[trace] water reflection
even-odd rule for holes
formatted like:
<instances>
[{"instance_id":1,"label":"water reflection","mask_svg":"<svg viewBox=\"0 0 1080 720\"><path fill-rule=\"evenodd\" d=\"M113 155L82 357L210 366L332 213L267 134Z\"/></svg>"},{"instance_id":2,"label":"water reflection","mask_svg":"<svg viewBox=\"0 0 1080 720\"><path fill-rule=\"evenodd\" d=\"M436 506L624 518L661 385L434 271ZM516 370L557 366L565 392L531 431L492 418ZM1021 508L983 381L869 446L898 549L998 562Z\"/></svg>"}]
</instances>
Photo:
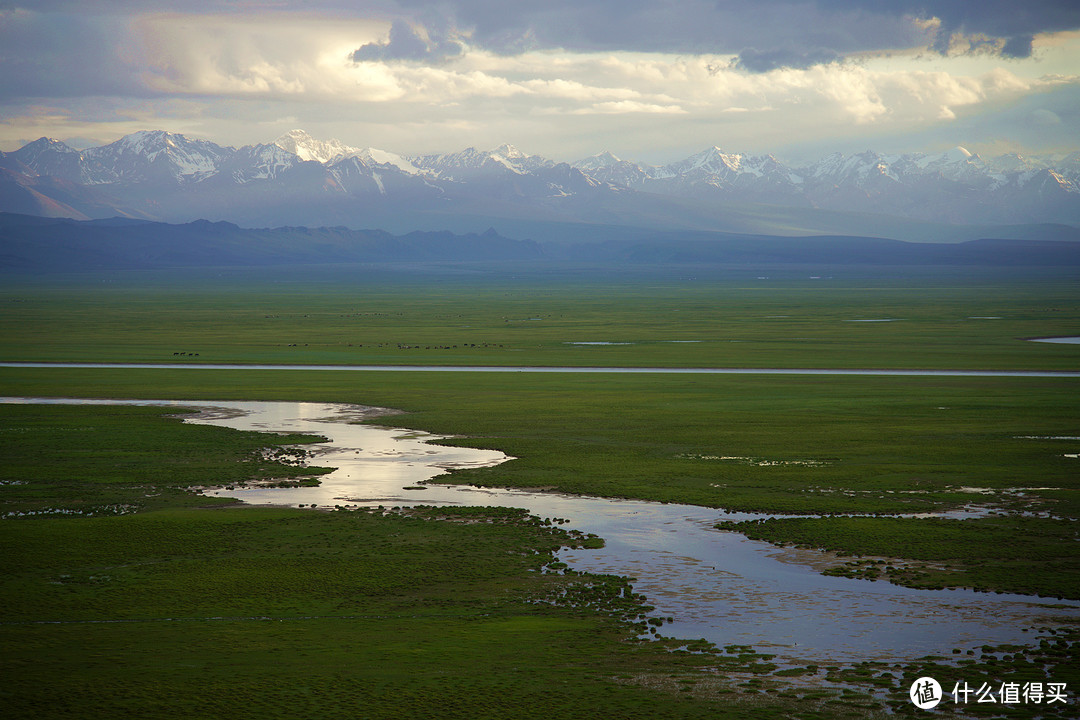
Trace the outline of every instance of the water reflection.
<instances>
[{"instance_id":1,"label":"water reflection","mask_svg":"<svg viewBox=\"0 0 1080 720\"><path fill-rule=\"evenodd\" d=\"M721 645L741 644L776 653L780 660L823 663L910 659L983 644L1030 643L1036 634L1026 629L1080 616L1080 603L1051 603L1020 595L981 594L965 590L917 591L887 583L825 576L783 549L713 528L719 520L746 520L765 516L690 506L429 483L452 468L489 466L512 460L500 452L429 444L436 437L401 429L355 424L372 410L347 405L318 403L34 400L7 398L0 402L115 403L179 406L215 406L186 421L249 430L310 433L326 436L330 441L306 447L316 453L310 464L336 467L315 488L211 490L208 494L231 497L253 504L340 506L409 506L419 504L492 505L522 507L539 516L568 519L563 527L603 536L607 544L602 550L563 550L560 558L577 570L635 577L634 589L646 595L658 616L675 618L661 631L666 635L693 639L701 637ZM407 490L423 483L426 490Z\"/></svg>"}]
</instances>

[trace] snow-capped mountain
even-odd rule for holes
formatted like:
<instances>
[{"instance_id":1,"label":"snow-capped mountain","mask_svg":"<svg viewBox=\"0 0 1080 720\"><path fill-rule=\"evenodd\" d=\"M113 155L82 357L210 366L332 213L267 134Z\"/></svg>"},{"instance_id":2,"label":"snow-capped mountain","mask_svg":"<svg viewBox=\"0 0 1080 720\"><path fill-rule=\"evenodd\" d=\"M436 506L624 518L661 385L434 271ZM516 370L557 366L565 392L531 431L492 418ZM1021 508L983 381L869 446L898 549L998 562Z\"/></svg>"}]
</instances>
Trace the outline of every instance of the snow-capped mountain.
<instances>
[{"instance_id":1,"label":"snow-capped mountain","mask_svg":"<svg viewBox=\"0 0 1080 720\"><path fill-rule=\"evenodd\" d=\"M10 155L37 175L60 178L81 184L92 184L108 172L101 164L62 142L42 137Z\"/></svg>"},{"instance_id":2,"label":"snow-capped mountain","mask_svg":"<svg viewBox=\"0 0 1080 720\"><path fill-rule=\"evenodd\" d=\"M482 176L485 172L497 177L506 174L523 175L541 168L552 166L556 164L539 156L528 155L510 144L504 144L491 151L481 151L473 147L454 153L425 155L414 158L413 163L416 167L436 178L451 180Z\"/></svg>"},{"instance_id":3,"label":"snow-capped mountain","mask_svg":"<svg viewBox=\"0 0 1080 720\"><path fill-rule=\"evenodd\" d=\"M239 184L262 180L273 180L295 168L304 160L298 155L283 149L278 144L261 144L254 146L245 146L237 150L225 161L220 164L219 169L234 181Z\"/></svg>"},{"instance_id":4,"label":"snow-capped mountain","mask_svg":"<svg viewBox=\"0 0 1080 720\"><path fill-rule=\"evenodd\" d=\"M623 161L609 151L603 151L597 154L573 163L573 166L584 171L592 171L615 166Z\"/></svg>"},{"instance_id":5,"label":"snow-capped mountain","mask_svg":"<svg viewBox=\"0 0 1080 720\"><path fill-rule=\"evenodd\" d=\"M593 177L618 186L655 193L718 200L722 199L847 211L876 212L923 220L955 222L1029 222L1048 221L1075 223L1080 219L1080 152L1060 158L1027 158L1017 155L1003 156L988 162L960 146L941 153L883 154L871 151L846 156L837 152L809 166L787 167L771 155L753 156L726 152L715 146L677 162L661 166L638 165L603 152L574 164ZM1047 204L1055 209L1045 214Z\"/></svg>"},{"instance_id":6,"label":"snow-capped mountain","mask_svg":"<svg viewBox=\"0 0 1080 720\"><path fill-rule=\"evenodd\" d=\"M643 165L603 152L571 164L529 154L507 143L490 150L471 148L452 153L409 156L369 147L360 149L335 140L317 140L301 130L290 131L271 143L233 148L164 131L140 131L110 144L78 151L59 141L41 138L12 153L0 153L0 209L84 218L123 214L176 222L203 217L252 224L348 224L359 226L398 222L399 229L415 218L491 217L548 222L751 231L776 227L787 233L846 232L836 212L874 213L888 218L966 224L1051 222L1080 226L1080 153L1034 157L1004 155L987 160L960 147L939 153L884 154L871 151L852 155L833 154L807 166L787 166L772 155L750 155L712 147L667 165ZM862 218L859 227L873 229L871 219Z\"/></svg>"},{"instance_id":7,"label":"snow-capped mountain","mask_svg":"<svg viewBox=\"0 0 1080 720\"><path fill-rule=\"evenodd\" d=\"M321 163L327 163L341 157L347 157L361 154L361 149L350 147L335 139L324 141L317 140L303 130L295 129L282 135L274 141L275 145L305 161L313 161Z\"/></svg>"},{"instance_id":8,"label":"snow-capped mountain","mask_svg":"<svg viewBox=\"0 0 1080 720\"><path fill-rule=\"evenodd\" d=\"M222 147L208 141L189 139L182 135L161 131L143 131L126 136L111 144L82 151L83 157L100 167L102 171L88 184L173 180L179 183L199 182L216 174L220 164L235 153L235 149Z\"/></svg>"},{"instance_id":9,"label":"snow-capped mountain","mask_svg":"<svg viewBox=\"0 0 1080 720\"><path fill-rule=\"evenodd\" d=\"M391 165L403 172L416 175L421 172L410 160L394 153L370 147L361 149L349 146L336 139L332 139L325 141L317 140L301 129L294 129L282 135L274 141L274 145L286 152L296 156L301 160L318 162L327 165L340 163L350 158L359 158L366 166Z\"/></svg>"},{"instance_id":10,"label":"snow-capped mountain","mask_svg":"<svg viewBox=\"0 0 1080 720\"><path fill-rule=\"evenodd\" d=\"M387 165L392 166L398 170L410 175L417 175L422 174L422 170L415 165L408 159L394 153L374 148L368 147L358 152L355 156L361 159L370 166Z\"/></svg>"},{"instance_id":11,"label":"snow-capped mountain","mask_svg":"<svg viewBox=\"0 0 1080 720\"><path fill-rule=\"evenodd\" d=\"M545 204L556 198L590 198L605 188L605 183L592 178L580 170L566 163L557 163L538 155L530 155L509 144L504 144L492 150L482 151L472 147L456 153L426 155L413 158L412 164L452 196L460 197L464 194L495 200L529 204Z\"/></svg>"}]
</instances>

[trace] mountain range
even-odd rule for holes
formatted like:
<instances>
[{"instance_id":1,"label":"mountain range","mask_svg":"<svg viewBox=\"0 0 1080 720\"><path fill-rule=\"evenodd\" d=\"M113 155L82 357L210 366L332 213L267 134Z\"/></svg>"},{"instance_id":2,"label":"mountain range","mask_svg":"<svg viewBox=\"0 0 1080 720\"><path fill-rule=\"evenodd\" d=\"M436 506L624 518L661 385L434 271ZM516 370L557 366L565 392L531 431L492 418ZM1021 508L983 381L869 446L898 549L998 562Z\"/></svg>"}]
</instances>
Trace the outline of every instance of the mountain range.
<instances>
[{"instance_id":1,"label":"mountain range","mask_svg":"<svg viewBox=\"0 0 1080 720\"><path fill-rule=\"evenodd\" d=\"M79 150L44 137L14 151L0 153L0 211L81 220L120 217L176 223L205 219L249 226L344 226L402 232L434 229L476 233L490 226L511 237L574 242L646 237L667 230L787 235L852 235L919 241L958 242L986 237L1035 240L1080 239L1080 153L1031 157L1008 155L984 159L960 147L941 153L831 155L809 166L789 167L774 157L725 152L714 146L678 162L657 166L623 160L606 152L573 163L557 162L504 145L491 150L467 149L456 153L410 156L316 139L296 129L270 143L233 148L164 131L141 131L104 146Z\"/></svg>"}]
</instances>

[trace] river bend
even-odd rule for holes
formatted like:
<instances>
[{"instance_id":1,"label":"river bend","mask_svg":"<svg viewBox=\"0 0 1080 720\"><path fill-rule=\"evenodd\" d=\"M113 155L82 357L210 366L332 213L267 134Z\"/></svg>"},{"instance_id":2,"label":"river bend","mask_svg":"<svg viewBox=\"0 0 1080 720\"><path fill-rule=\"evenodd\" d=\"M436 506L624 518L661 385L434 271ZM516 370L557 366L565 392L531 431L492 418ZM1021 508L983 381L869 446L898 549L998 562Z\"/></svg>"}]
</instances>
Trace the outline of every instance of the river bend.
<instances>
[{"instance_id":1,"label":"river bend","mask_svg":"<svg viewBox=\"0 0 1080 720\"><path fill-rule=\"evenodd\" d=\"M951 655L952 649L1004 643L1030 644L1037 638L1037 628L1080 617L1080 604L1016 595L978 593L967 590L916 590L887 583L825 576L800 560L809 556L714 529L716 521L754 519L765 516L682 505L441 484L436 479L448 469L486 467L513 459L499 452L430 444L439 437L415 431L356 424L372 410L344 404L277 402L138 401L0 398L0 402L127 404L197 407L205 410L185 421L248 430L308 433L326 436L330 442L304 447L315 452L310 463L338 468L320 479L320 486L282 489L217 489L206 492L255 504L386 507L448 504L522 507L539 516L569 519L562 527L600 535L607 543L602 550L561 550L559 558L578 571L618 574L633 577L635 592L645 593L657 616L675 618L661 629L664 635L690 639L704 638L720 645L750 645L790 663L852 663L867 660L910 660L929 654ZM405 489L423 483L425 490Z\"/></svg>"}]
</instances>

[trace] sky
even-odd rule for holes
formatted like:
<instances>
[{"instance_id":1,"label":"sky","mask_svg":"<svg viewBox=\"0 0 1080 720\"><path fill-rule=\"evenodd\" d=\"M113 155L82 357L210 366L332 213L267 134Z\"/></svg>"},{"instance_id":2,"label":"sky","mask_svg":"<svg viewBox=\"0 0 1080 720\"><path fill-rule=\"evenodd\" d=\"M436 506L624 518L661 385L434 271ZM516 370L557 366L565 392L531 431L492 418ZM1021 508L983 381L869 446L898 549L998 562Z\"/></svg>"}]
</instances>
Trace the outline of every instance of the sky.
<instances>
[{"instance_id":1,"label":"sky","mask_svg":"<svg viewBox=\"0 0 1080 720\"><path fill-rule=\"evenodd\" d=\"M136 130L168 130L230 146L271 142L286 131L300 127L315 137L412 155L514 144L524 152L570 162L604 151L639 162L668 163L715 145L730 153L773 154L784 162L810 162L833 152L934 152L960 145L982 155L1060 153L1080 150L1080 2L1069 0L536 0L371 0L190 0L182 4L150 0L0 0L0 150L10 151L44 135L81 147L106 144Z\"/></svg>"}]
</instances>

